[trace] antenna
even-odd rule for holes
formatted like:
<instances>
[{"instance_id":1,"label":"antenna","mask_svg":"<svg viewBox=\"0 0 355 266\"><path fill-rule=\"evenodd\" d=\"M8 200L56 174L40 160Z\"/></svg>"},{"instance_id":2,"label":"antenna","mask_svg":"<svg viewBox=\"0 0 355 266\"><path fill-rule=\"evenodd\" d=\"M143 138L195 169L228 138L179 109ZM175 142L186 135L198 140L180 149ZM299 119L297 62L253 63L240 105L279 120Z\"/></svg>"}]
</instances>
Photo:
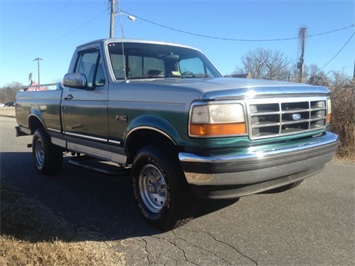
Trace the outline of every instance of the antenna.
<instances>
[{"instance_id":1,"label":"antenna","mask_svg":"<svg viewBox=\"0 0 355 266\"><path fill-rule=\"evenodd\" d=\"M137 19L133 16L127 13L121 11L120 4L120 0L110 0L111 2L110 22L110 38L114 38L114 23L115 15L118 14L119 16L119 21L122 41L121 41L123 64L124 79L126 83L130 82L127 80L126 61L124 51L124 39L125 39L123 26L121 18L122 14L127 16L129 20L134 21ZM116 1L117 1L117 4L118 10L116 13L115 9L115 5Z\"/></svg>"},{"instance_id":2,"label":"antenna","mask_svg":"<svg viewBox=\"0 0 355 266\"><path fill-rule=\"evenodd\" d=\"M122 22L121 17L122 13L121 12L120 4L119 0L118 1L118 9L119 21L121 32L122 42L121 40L122 52L123 64L124 80L127 84L129 81L127 80L126 63L126 62L124 50L124 31ZM113 1L115 0L110 0Z\"/></svg>"}]
</instances>

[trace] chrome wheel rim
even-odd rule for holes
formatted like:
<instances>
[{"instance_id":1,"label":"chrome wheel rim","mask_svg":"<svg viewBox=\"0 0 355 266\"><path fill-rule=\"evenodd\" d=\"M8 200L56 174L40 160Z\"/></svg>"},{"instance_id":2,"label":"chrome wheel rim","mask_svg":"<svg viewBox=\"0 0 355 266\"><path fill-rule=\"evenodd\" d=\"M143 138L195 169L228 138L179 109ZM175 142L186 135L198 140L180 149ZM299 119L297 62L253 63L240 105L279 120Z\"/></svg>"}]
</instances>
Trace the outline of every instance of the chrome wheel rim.
<instances>
[{"instance_id":1,"label":"chrome wheel rim","mask_svg":"<svg viewBox=\"0 0 355 266\"><path fill-rule=\"evenodd\" d=\"M166 205L168 196L167 185L164 177L162 173L155 165L151 164L146 164L142 169L140 173L139 180L139 187L141 199L148 210L154 213L159 213L163 208Z\"/></svg>"},{"instance_id":2,"label":"chrome wheel rim","mask_svg":"<svg viewBox=\"0 0 355 266\"><path fill-rule=\"evenodd\" d=\"M37 140L35 144L35 155L37 164L39 168L43 168L42 167L44 163L44 146L42 142L43 141Z\"/></svg>"}]
</instances>

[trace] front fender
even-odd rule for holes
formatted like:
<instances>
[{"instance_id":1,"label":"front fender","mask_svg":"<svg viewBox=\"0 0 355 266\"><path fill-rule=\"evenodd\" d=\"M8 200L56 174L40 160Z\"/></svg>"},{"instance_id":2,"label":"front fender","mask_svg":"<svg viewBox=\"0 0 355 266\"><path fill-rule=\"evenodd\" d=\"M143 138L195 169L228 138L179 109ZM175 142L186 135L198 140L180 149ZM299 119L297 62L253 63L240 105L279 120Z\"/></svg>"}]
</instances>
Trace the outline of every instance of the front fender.
<instances>
[{"instance_id":1,"label":"front fender","mask_svg":"<svg viewBox=\"0 0 355 266\"><path fill-rule=\"evenodd\" d=\"M142 115L132 120L125 131L123 136L125 140L128 140L131 134L138 130L146 129L158 132L159 133L170 139L175 145L177 145L181 144L182 140L176 129L170 122L163 118L158 116L152 115Z\"/></svg>"}]
</instances>

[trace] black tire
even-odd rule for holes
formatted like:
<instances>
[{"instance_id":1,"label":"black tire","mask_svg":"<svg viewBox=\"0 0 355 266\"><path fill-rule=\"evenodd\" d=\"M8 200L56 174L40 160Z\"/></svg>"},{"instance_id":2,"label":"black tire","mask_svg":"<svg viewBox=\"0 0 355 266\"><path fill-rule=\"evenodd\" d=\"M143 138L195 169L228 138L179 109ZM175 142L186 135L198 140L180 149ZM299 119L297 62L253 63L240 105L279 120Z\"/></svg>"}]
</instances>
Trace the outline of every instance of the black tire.
<instances>
[{"instance_id":1,"label":"black tire","mask_svg":"<svg viewBox=\"0 0 355 266\"><path fill-rule=\"evenodd\" d=\"M193 219L197 211L198 201L192 193L187 183L183 172L176 156L165 150L154 146L146 146L141 149L136 156L133 163L132 170L133 191L140 212L147 222L160 229L165 230L171 230L184 224Z\"/></svg>"},{"instance_id":2,"label":"black tire","mask_svg":"<svg viewBox=\"0 0 355 266\"><path fill-rule=\"evenodd\" d=\"M35 166L38 171L42 174L46 175L55 174L59 172L61 168L63 159L63 154L60 148L52 144L49 137L42 128L38 128L35 132L33 136L32 147L32 153Z\"/></svg>"}]
</instances>

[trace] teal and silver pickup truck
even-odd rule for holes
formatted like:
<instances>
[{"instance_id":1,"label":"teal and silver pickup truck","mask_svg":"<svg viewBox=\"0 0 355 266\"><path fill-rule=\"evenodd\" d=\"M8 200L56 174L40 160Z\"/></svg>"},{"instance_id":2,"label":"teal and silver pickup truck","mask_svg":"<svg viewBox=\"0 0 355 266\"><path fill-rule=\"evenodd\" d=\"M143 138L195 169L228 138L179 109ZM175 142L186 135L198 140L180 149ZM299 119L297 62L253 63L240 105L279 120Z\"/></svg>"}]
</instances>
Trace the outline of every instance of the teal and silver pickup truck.
<instances>
[{"instance_id":1,"label":"teal and silver pickup truck","mask_svg":"<svg viewBox=\"0 0 355 266\"><path fill-rule=\"evenodd\" d=\"M168 43L122 39L104 39L81 45L75 51L67 74L55 90L18 92L16 101L17 135L34 135L31 146L35 167L43 174L54 174L60 171L64 154L71 154L71 162L78 165L110 173L113 167L132 177L133 191L140 211L147 221L160 228L167 230L180 226L193 218L198 206L199 199L230 199L270 190L284 191L298 185L306 178L320 172L326 163L333 159L338 143L338 136L328 131L331 115L330 91L325 87L273 81L230 78L224 78L200 51L190 47Z\"/></svg>"}]
</instances>

